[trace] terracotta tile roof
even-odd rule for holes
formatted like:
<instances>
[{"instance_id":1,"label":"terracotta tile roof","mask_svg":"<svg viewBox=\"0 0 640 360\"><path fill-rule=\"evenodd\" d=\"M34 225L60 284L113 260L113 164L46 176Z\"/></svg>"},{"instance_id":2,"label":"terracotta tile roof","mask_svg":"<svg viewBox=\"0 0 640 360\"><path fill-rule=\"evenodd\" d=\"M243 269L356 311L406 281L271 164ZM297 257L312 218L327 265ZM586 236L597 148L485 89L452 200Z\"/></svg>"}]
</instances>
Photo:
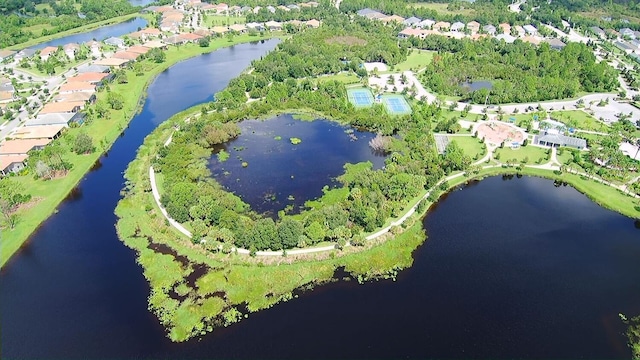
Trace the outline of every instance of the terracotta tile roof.
<instances>
[{"instance_id":1,"label":"terracotta tile roof","mask_svg":"<svg viewBox=\"0 0 640 360\"><path fill-rule=\"evenodd\" d=\"M82 91L95 91L96 85L88 82L70 82L62 85L59 90L61 92Z\"/></svg>"},{"instance_id":2,"label":"terracotta tile roof","mask_svg":"<svg viewBox=\"0 0 640 360\"><path fill-rule=\"evenodd\" d=\"M61 113L66 113L75 112L84 107L86 103L83 101L64 101L60 102L54 102L46 104L38 114Z\"/></svg>"},{"instance_id":3,"label":"terracotta tile roof","mask_svg":"<svg viewBox=\"0 0 640 360\"><path fill-rule=\"evenodd\" d=\"M5 171L11 164L16 163L22 163L29 157L25 154L22 154L18 155L0 156L0 170Z\"/></svg>"},{"instance_id":4,"label":"terracotta tile roof","mask_svg":"<svg viewBox=\"0 0 640 360\"><path fill-rule=\"evenodd\" d=\"M133 60L137 59L140 55L141 54L137 53L126 51L118 51L120 52L116 52L113 56L113 58L120 59L129 60Z\"/></svg>"},{"instance_id":5,"label":"terracotta tile roof","mask_svg":"<svg viewBox=\"0 0 640 360\"><path fill-rule=\"evenodd\" d=\"M68 82L87 82L91 83L98 82L102 80L109 75L108 73L86 72L88 73L84 73L76 75L67 79Z\"/></svg>"},{"instance_id":6,"label":"terracotta tile roof","mask_svg":"<svg viewBox=\"0 0 640 360\"><path fill-rule=\"evenodd\" d=\"M141 54L145 54L151 50L152 49L144 46L136 45L137 46L132 46L126 50L129 52Z\"/></svg>"},{"instance_id":7,"label":"terracotta tile roof","mask_svg":"<svg viewBox=\"0 0 640 360\"><path fill-rule=\"evenodd\" d=\"M0 155L10 155L27 154L27 152L37 147L41 147L45 146L51 142L51 139L30 139L26 140L8 140L0 144Z\"/></svg>"},{"instance_id":8,"label":"terracotta tile roof","mask_svg":"<svg viewBox=\"0 0 640 360\"><path fill-rule=\"evenodd\" d=\"M48 125L44 126L38 126L24 127L20 128L9 136L15 139L51 139L57 136L65 127L64 125Z\"/></svg>"}]
</instances>

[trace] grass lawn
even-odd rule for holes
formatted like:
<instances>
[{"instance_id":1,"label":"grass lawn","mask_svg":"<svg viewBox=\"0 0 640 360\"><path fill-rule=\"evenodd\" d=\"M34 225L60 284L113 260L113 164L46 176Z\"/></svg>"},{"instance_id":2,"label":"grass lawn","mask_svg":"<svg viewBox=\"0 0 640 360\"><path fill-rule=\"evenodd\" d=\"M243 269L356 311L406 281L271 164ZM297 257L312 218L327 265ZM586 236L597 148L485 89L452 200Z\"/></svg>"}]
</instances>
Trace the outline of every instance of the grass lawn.
<instances>
[{"instance_id":1,"label":"grass lawn","mask_svg":"<svg viewBox=\"0 0 640 360\"><path fill-rule=\"evenodd\" d=\"M237 24L246 24L246 18L244 17L233 16L215 15L205 15L202 25L209 27L218 26L225 26Z\"/></svg>"},{"instance_id":2,"label":"grass lawn","mask_svg":"<svg viewBox=\"0 0 640 360\"><path fill-rule=\"evenodd\" d=\"M448 138L450 142L456 142L459 147L469 156L473 159L479 159L486 154L486 146L483 150L483 144L479 142L479 139L468 136L453 136Z\"/></svg>"},{"instance_id":3,"label":"grass lawn","mask_svg":"<svg viewBox=\"0 0 640 360\"><path fill-rule=\"evenodd\" d=\"M548 162L547 158L546 149L533 146L527 146L525 147L521 147L517 149L506 148L498 149L494 152L494 157L499 154L499 162L505 163L509 160L513 160L515 159L517 163L521 163L526 161L527 164L535 164L539 162L540 164Z\"/></svg>"},{"instance_id":4,"label":"grass lawn","mask_svg":"<svg viewBox=\"0 0 640 360\"><path fill-rule=\"evenodd\" d=\"M99 119L78 129L68 129L70 134L74 135L83 130L93 138L96 151L88 155L77 155L69 152L64 155L65 159L73 163L73 168L65 177L49 181L39 180L34 180L32 175L19 176L10 178L14 182L19 183L35 198L40 200L27 210L18 211L19 221L13 230L2 229L2 240L0 244L0 267L4 265L41 223L54 212L57 207L80 181L102 154L115 141L139 108L139 99L143 96L147 86L155 76L179 61L226 46L245 42L258 40L264 38L245 35L234 37L233 42L229 42L226 38L213 40L209 48L203 48L195 44L184 45L179 48L173 47L166 51L166 61L160 65L145 60L143 64L147 70L143 76L136 76L131 69L128 73L129 84L110 84L111 91L122 94L128 94L124 99L124 107L120 110L110 110L108 119ZM106 102L106 92L102 91L98 93L98 102ZM64 141L64 137L57 141Z\"/></svg>"},{"instance_id":5,"label":"grass lawn","mask_svg":"<svg viewBox=\"0 0 640 360\"><path fill-rule=\"evenodd\" d=\"M425 8L436 11L436 12L447 15L462 15L466 16L474 14L476 10L461 8L463 9L452 11L448 10L449 3L425 3L419 2L421 3L411 3L407 5L407 7L418 8Z\"/></svg>"},{"instance_id":6,"label":"grass lawn","mask_svg":"<svg viewBox=\"0 0 640 360\"><path fill-rule=\"evenodd\" d=\"M342 73L318 77L318 82L334 81L338 81L343 83L347 85L350 84L361 84L361 79L356 74L352 73L348 73L342 72Z\"/></svg>"},{"instance_id":7,"label":"grass lawn","mask_svg":"<svg viewBox=\"0 0 640 360\"><path fill-rule=\"evenodd\" d=\"M53 26L49 24L38 24L36 25L35 25L23 28L24 31L32 32L33 36L33 37L37 37L41 36L42 32L42 31L46 29L48 31L55 28Z\"/></svg>"},{"instance_id":8,"label":"grass lawn","mask_svg":"<svg viewBox=\"0 0 640 360\"><path fill-rule=\"evenodd\" d=\"M415 49L411 51L406 60L394 66L394 72L412 70L416 72L425 67L432 62L433 57L435 53L434 51L420 50Z\"/></svg>"},{"instance_id":9,"label":"grass lawn","mask_svg":"<svg viewBox=\"0 0 640 360\"><path fill-rule=\"evenodd\" d=\"M607 132L608 126L594 117L583 111L579 110L570 110L568 111L555 111L551 113L551 118L563 123L569 127L582 130L602 132Z\"/></svg>"}]
</instances>

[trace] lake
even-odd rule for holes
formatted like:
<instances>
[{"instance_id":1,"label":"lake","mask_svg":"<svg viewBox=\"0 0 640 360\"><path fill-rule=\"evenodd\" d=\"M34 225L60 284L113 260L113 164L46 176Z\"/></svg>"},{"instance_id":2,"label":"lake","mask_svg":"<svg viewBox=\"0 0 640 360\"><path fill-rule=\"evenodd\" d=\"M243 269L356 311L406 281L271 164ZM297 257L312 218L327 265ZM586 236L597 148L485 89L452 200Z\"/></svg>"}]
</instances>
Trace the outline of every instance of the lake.
<instances>
[{"instance_id":1,"label":"lake","mask_svg":"<svg viewBox=\"0 0 640 360\"><path fill-rule=\"evenodd\" d=\"M136 17L121 23L105 26L89 31L71 35L51 40L31 47L34 49L41 49L48 46L54 46L52 47L62 46L69 43L81 43L93 40L101 41L110 37L119 37L136 31L140 28L144 28L147 26L147 22L144 18Z\"/></svg>"},{"instance_id":2,"label":"lake","mask_svg":"<svg viewBox=\"0 0 640 360\"><path fill-rule=\"evenodd\" d=\"M364 132L326 120L304 121L295 120L291 114L284 114L267 120L245 120L240 123L241 135L223 146L230 156L226 162L220 162L215 154L211 159L209 166L215 179L230 191L236 193L256 211L274 216L286 206L292 206L295 211L304 206L305 201L320 197L324 186L334 187L341 185L334 178L344 173L344 164L371 161L376 169L384 165L384 156L373 152L367 142L375 137L374 133ZM301 143L295 145L291 143L290 138L300 138ZM242 166L243 161L247 163L247 167Z\"/></svg>"},{"instance_id":3,"label":"lake","mask_svg":"<svg viewBox=\"0 0 640 360\"><path fill-rule=\"evenodd\" d=\"M0 342L3 358L75 359L298 358L630 358L618 313L640 315L640 227L634 221L600 207L570 187L556 187L552 181L535 178L492 177L450 193L432 209L423 222L429 239L414 252L414 266L399 273L397 281L375 281L361 285L354 282L335 282L304 293L300 297L255 314L237 324L185 343L170 343L156 317L146 309L149 289L133 252L118 240L114 226L116 219L113 212L124 184L122 174L146 135L174 113L209 99L252 61L274 48L278 41L273 40L260 44L235 46L177 64L163 73L151 84L145 106L92 173L88 173L75 192L41 228L0 273ZM303 146L310 137L300 136Z\"/></svg>"}]
</instances>

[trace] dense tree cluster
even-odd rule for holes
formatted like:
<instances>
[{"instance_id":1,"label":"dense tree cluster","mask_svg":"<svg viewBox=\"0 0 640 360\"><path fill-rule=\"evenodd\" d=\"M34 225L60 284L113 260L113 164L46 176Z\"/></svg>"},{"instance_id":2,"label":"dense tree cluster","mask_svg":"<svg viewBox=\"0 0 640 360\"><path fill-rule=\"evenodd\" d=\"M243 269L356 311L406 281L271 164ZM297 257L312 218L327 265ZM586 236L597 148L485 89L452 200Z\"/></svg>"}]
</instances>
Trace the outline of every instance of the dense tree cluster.
<instances>
[{"instance_id":1,"label":"dense tree cluster","mask_svg":"<svg viewBox=\"0 0 640 360\"><path fill-rule=\"evenodd\" d=\"M554 50L544 43L536 47L518 40L512 45L490 39L478 41L447 39L433 35L423 41L417 40L416 46L432 50L454 51L453 53L439 52L423 74L424 83L436 92L448 95L461 96L463 100L481 103L533 102L554 99L570 98L582 91L591 92L608 92L617 89L616 71L604 62L597 63L595 57L587 46L577 43L570 43L561 51ZM462 83L477 80L491 80L494 87L490 90L484 89L468 92L461 87Z\"/></svg>"}]
</instances>

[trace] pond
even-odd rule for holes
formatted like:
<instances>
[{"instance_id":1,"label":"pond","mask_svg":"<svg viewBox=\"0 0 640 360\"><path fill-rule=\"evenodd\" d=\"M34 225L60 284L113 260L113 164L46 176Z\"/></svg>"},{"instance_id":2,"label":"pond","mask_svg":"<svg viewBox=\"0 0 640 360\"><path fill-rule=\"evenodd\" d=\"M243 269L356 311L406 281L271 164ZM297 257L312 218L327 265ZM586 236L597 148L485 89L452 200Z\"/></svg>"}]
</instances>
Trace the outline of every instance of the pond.
<instances>
[{"instance_id":1,"label":"pond","mask_svg":"<svg viewBox=\"0 0 640 360\"><path fill-rule=\"evenodd\" d=\"M479 81L464 82L459 84L461 87L467 91L472 92L477 90L484 89L491 90L493 86L492 82L491 81L481 80L477 80Z\"/></svg>"},{"instance_id":2,"label":"pond","mask_svg":"<svg viewBox=\"0 0 640 360\"><path fill-rule=\"evenodd\" d=\"M215 154L210 161L210 168L215 179L230 191L236 193L257 212L274 216L289 205L295 213L306 201L320 197L324 186L341 186L334 178L344 173L344 164L371 161L376 169L384 165L384 155L373 152L367 143L377 135L369 132L365 132L330 121L321 119L310 121L295 120L291 114L284 114L267 120L246 120L239 123L242 132L240 136L224 145L224 149L230 155L228 160L221 162ZM291 141L293 137L302 141L295 146Z\"/></svg>"},{"instance_id":3,"label":"pond","mask_svg":"<svg viewBox=\"0 0 640 360\"><path fill-rule=\"evenodd\" d=\"M147 26L147 22L144 18L136 17L121 23L105 26L89 31L71 35L51 40L31 47L34 49L41 49L48 46L54 46L52 47L62 46L69 43L81 43L93 40L101 41L110 37L119 37L136 31Z\"/></svg>"}]
</instances>

